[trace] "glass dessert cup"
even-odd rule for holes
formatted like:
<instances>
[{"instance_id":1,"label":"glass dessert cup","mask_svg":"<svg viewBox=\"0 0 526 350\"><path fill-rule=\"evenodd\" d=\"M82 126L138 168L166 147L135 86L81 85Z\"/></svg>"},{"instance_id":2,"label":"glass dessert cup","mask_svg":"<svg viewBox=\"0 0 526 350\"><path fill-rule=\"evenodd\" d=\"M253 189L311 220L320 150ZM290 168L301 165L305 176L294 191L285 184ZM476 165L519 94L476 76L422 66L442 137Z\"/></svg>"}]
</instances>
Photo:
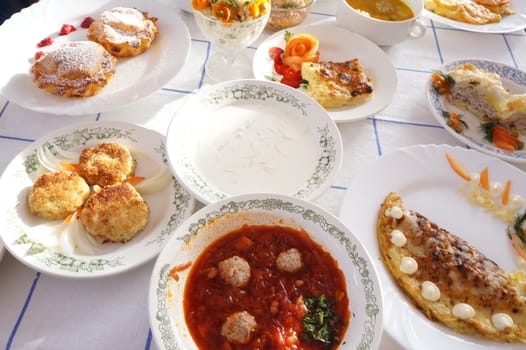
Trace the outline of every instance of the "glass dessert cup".
<instances>
[{"instance_id":1,"label":"glass dessert cup","mask_svg":"<svg viewBox=\"0 0 526 350\"><path fill-rule=\"evenodd\" d=\"M270 8L265 13L254 19L249 19L242 21L234 21L226 23L208 15L205 11L193 10L197 25L202 33L212 44L212 53L208 59L205 67L207 76L211 79L216 82L247 78L252 78L251 59L241 54L242 49L254 42L260 35L269 20Z\"/></svg>"}]
</instances>

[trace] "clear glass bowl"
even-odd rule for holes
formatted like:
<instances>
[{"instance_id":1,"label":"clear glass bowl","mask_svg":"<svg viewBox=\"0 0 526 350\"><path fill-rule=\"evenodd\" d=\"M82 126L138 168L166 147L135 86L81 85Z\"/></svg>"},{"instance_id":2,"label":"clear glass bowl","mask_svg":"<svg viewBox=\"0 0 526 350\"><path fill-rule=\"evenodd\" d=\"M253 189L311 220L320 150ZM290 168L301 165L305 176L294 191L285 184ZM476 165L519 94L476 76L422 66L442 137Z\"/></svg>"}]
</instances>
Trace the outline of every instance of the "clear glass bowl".
<instances>
[{"instance_id":1,"label":"clear glass bowl","mask_svg":"<svg viewBox=\"0 0 526 350\"><path fill-rule=\"evenodd\" d=\"M272 32L278 31L290 27L298 25L304 21L311 11L316 1L316 0L283 0L281 1L272 1L271 11L269 20L265 29Z\"/></svg>"},{"instance_id":2,"label":"clear glass bowl","mask_svg":"<svg viewBox=\"0 0 526 350\"><path fill-rule=\"evenodd\" d=\"M225 23L209 15L204 11L194 10L194 17L199 28L205 37L215 46L225 51L231 50L237 52L255 41L259 36L265 27L269 16L268 12L255 19L247 20L239 22L236 21Z\"/></svg>"}]
</instances>

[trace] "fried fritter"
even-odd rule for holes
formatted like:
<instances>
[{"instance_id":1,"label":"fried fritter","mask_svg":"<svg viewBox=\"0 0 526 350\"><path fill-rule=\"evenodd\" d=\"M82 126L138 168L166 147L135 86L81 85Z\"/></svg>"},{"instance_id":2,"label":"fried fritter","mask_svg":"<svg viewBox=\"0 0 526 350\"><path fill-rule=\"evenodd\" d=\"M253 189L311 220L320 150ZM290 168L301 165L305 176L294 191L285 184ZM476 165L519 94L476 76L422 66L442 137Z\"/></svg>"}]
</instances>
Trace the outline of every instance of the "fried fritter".
<instances>
[{"instance_id":1,"label":"fried fritter","mask_svg":"<svg viewBox=\"0 0 526 350\"><path fill-rule=\"evenodd\" d=\"M71 213L78 209L90 195L90 189L87 183L81 176L74 172L63 170L65 171L50 172L40 175L32 187L28 194L27 201L30 213L49 220L53 220L64 219Z\"/></svg>"},{"instance_id":2,"label":"fried fritter","mask_svg":"<svg viewBox=\"0 0 526 350\"><path fill-rule=\"evenodd\" d=\"M91 196L86 202L80 214L80 219L87 232L93 236L103 241L118 242L124 242L128 241L134 237L145 228L149 220L149 215L150 211L149 207L140 194L133 186L126 182L121 184L106 186L99 192Z\"/></svg>"},{"instance_id":3,"label":"fried fritter","mask_svg":"<svg viewBox=\"0 0 526 350\"><path fill-rule=\"evenodd\" d=\"M133 158L129 150L123 145L116 143L101 143L99 144L85 148L82 152L79 158L79 172L86 180L91 185L98 185L102 187L119 183L124 182L128 176L133 176L135 172L136 162Z\"/></svg>"}]
</instances>

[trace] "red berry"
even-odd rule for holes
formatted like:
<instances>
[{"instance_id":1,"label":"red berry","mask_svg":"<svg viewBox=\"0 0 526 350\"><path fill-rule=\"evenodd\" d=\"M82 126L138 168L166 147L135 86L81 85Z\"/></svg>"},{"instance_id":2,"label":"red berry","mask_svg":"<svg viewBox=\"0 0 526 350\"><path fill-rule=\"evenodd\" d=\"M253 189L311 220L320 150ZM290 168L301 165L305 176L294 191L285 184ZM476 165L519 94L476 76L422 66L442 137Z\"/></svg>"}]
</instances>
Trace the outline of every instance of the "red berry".
<instances>
[{"instance_id":1,"label":"red berry","mask_svg":"<svg viewBox=\"0 0 526 350\"><path fill-rule=\"evenodd\" d=\"M53 39L51 37L47 37L43 39L36 45L39 47L43 47L48 46L52 44L53 44Z\"/></svg>"},{"instance_id":2,"label":"red berry","mask_svg":"<svg viewBox=\"0 0 526 350\"><path fill-rule=\"evenodd\" d=\"M59 35L67 35L71 33L72 32L76 31L76 30L75 26L68 24L63 24L59 33Z\"/></svg>"},{"instance_id":3,"label":"red berry","mask_svg":"<svg viewBox=\"0 0 526 350\"><path fill-rule=\"evenodd\" d=\"M34 56L35 61L41 58L45 53L42 51L37 51Z\"/></svg>"},{"instance_id":4,"label":"red berry","mask_svg":"<svg viewBox=\"0 0 526 350\"><path fill-rule=\"evenodd\" d=\"M85 17L83 21L81 22L80 26L85 29L89 28L89 27L94 20L93 18L88 16L89 17Z\"/></svg>"}]
</instances>

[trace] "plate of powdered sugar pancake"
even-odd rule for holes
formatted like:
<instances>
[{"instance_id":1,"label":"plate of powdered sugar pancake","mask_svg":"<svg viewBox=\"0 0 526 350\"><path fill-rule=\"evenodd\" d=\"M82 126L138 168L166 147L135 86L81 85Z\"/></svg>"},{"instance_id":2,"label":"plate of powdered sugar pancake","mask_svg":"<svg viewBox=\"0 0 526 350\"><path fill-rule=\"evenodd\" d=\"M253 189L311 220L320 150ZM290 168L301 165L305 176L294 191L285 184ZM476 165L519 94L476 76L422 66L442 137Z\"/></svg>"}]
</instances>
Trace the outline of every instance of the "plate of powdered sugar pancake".
<instances>
[{"instance_id":1,"label":"plate of powdered sugar pancake","mask_svg":"<svg viewBox=\"0 0 526 350\"><path fill-rule=\"evenodd\" d=\"M95 122L72 125L49 133L30 145L12 160L0 178L0 189L4 195L0 208L1 241L14 257L32 269L51 275L69 278L90 278L118 274L143 264L155 257L177 226L193 212L195 200L174 178L168 167L164 137L158 132L125 122Z\"/></svg>"},{"instance_id":2,"label":"plate of powdered sugar pancake","mask_svg":"<svg viewBox=\"0 0 526 350\"><path fill-rule=\"evenodd\" d=\"M110 111L147 96L156 91L176 76L188 59L190 50L190 37L188 29L175 9L153 2L114 0L98 0L86 2L73 2L57 0L38 2L14 15L0 26L0 38L3 44L11 52L3 58L3 66L10 68L0 71L0 93L10 101L25 108L39 112L53 114L80 115ZM118 44L134 46L140 36L140 45L144 45L142 16L154 23L155 30L151 30L149 46L143 51L133 56L117 57L116 48L110 49L112 64L108 59L97 65L98 69L105 67L107 71L103 79L92 75L92 68L86 69L80 59L69 60L70 56L57 54L63 50L64 45L69 45L73 42L86 42L95 43L95 39L89 40L88 36L94 21L106 23L112 28L107 33L116 39ZM39 89L41 82L33 81L34 66L37 61L46 59L52 52L59 57L58 61L68 57L68 67L73 67L72 73L61 74L62 70L52 69L41 73L41 69L49 69L49 64L37 68L48 84ZM76 89L72 95L64 93L64 86L53 87L59 81L63 81L63 76ZM87 95L82 84L86 82L84 73L94 82L88 89ZM110 11L119 8L128 9L119 13ZM137 18L130 14L133 11L142 18ZM76 55L84 59L91 55ZM94 94L90 94L90 89L98 90ZM50 86L54 92L47 91ZM101 47L109 48L102 43Z\"/></svg>"}]
</instances>

